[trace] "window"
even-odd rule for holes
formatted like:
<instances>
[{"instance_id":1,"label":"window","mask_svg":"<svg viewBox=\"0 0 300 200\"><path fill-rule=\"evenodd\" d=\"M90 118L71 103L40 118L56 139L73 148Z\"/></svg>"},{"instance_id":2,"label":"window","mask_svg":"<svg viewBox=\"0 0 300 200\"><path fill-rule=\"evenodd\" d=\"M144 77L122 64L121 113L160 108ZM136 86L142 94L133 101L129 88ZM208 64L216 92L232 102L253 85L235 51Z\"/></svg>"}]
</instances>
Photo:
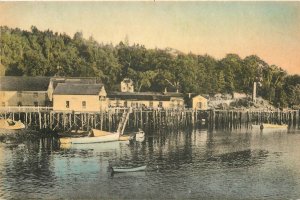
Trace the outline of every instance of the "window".
<instances>
[{"instance_id":1,"label":"window","mask_svg":"<svg viewBox=\"0 0 300 200\"><path fill-rule=\"evenodd\" d=\"M17 92L17 97L22 97L22 92L20 91Z\"/></svg>"},{"instance_id":2,"label":"window","mask_svg":"<svg viewBox=\"0 0 300 200\"><path fill-rule=\"evenodd\" d=\"M36 107L38 107L38 102L36 100L34 103L35 108Z\"/></svg>"},{"instance_id":3,"label":"window","mask_svg":"<svg viewBox=\"0 0 300 200\"><path fill-rule=\"evenodd\" d=\"M68 101L66 101L66 108L69 108L70 104L70 102Z\"/></svg>"},{"instance_id":4,"label":"window","mask_svg":"<svg viewBox=\"0 0 300 200\"><path fill-rule=\"evenodd\" d=\"M124 101L124 107L128 107L128 102L126 101Z\"/></svg>"},{"instance_id":5,"label":"window","mask_svg":"<svg viewBox=\"0 0 300 200\"><path fill-rule=\"evenodd\" d=\"M149 103L149 107L153 107L153 101L150 101Z\"/></svg>"},{"instance_id":6,"label":"window","mask_svg":"<svg viewBox=\"0 0 300 200\"><path fill-rule=\"evenodd\" d=\"M34 98L37 98L38 97L38 93L36 92L34 92L33 95Z\"/></svg>"},{"instance_id":7,"label":"window","mask_svg":"<svg viewBox=\"0 0 300 200\"><path fill-rule=\"evenodd\" d=\"M82 108L85 109L86 109L86 101L82 101Z\"/></svg>"},{"instance_id":8,"label":"window","mask_svg":"<svg viewBox=\"0 0 300 200\"><path fill-rule=\"evenodd\" d=\"M22 106L22 102L20 100L17 104L17 106Z\"/></svg>"},{"instance_id":9,"label":"window","mask_svg":"<svg viewBox=\"0 0 300 200\"><path fill-rule=\"evenodd\" d=\"M6 102L2 102L2 107L5 107L6 104L4 103Z\"/></svg>"},{"instance_id":10,"label":"window","mask_svg":"<svg viewBox=\"0 0 300 200\"><path fill-rule=\"evenodd\" d=\"M158 107L162 107L163 106L163 102L161 101L160 100Z\"/></svg>"},{"instance_id":11,"label":"window","mask_svg":"<svg viewBox=\"0 0 300 200\"><path fill-rule=\"evenodd\" d=\"M99 96L99 101L105 101L105 97Z\"/></svg>"},{"instance_id":12,"label":"window","mask_svg":"<svg viewBox=\"0 0 300 200\"><path fill-rule=\"evenodd\" d=\"M197 104L197 108L202 108L202 102L198 102Z\"/></svg>"}]
</instances>

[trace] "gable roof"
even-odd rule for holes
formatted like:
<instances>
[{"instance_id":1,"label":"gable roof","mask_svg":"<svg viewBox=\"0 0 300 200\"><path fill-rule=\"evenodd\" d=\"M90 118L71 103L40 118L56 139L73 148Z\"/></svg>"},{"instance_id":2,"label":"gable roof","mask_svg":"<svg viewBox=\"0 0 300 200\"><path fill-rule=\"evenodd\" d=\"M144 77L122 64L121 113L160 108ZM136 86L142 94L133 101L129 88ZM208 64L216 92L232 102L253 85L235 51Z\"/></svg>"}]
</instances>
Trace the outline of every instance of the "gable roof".
<instances>
[{"instance_id":1,"label":"gable roof","mask_svg":"<svg viewBox=\"0 0 300 200\"><path fill-rule=\"evenodd\" d=\"M86 84L68 83L58 83L58 84L54 91L53 95L99 95L100 92L103 87L104 87L103 84Z\"/></svg>"},{"instance_id":2,"label":"gable roof","mask_svg":"<svg viewBox=\"0 0 300 200\"><path fill-rule=\"evenodd\" d=\"M77 84L75 83L80 84L78 83L85 84L97 84L98 82L96 77L55 77L51 78L52 85L54 89L55 89L59 82L60 83L72 83Z\"/></svg>"},{"instance_id":3,"label":"gable roof","mask_svg":"<svg viewBox=\"0 0 300 200\"><path fill-rule=\"evenodd\" d=\"M35 77L17 76L0 76L0 91L47 91L50 79L50 77Z\"/></svg>"},{"instance_id":4,"label":"gable roof","mask_svg":"<svg viewBox=\"0 0 300 200\"><path fill-rule=\"evenodd\" d=\"M206 100L208 99L201 95L196 95L192 97L192 99L196 98L200 98Z\"/></svg>"},{"instance_id":5,"label":"gable roof","mask_svg":"<svg viewBox=\"0 0 300 200\"><path fill-rule=\"evenodd\" d=\"M132 80L128 78L124 78L122 82L129 84L127 83L133 83L133 81Z\"/></svg>"}]
</instances>

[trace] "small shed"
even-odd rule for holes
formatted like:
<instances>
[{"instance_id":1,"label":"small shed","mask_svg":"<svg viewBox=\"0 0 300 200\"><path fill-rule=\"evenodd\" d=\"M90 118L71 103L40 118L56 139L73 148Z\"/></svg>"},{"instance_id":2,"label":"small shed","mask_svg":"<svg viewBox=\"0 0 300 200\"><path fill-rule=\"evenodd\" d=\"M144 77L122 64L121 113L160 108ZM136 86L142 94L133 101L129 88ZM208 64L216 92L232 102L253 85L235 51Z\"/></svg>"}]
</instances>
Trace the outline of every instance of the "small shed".
<instances>
[{"instance_id":1,"label":"small shed","mask_svg":"<svg viewBox=\"0 0 300 200\"><path fill-rule=\"evenodd\" d=\"M192 107L192 109L197 110L207 110L208 108L208 100L204 97L200 95L196 95L196 96L191 97Z\"/></svg>"}]
</instances>

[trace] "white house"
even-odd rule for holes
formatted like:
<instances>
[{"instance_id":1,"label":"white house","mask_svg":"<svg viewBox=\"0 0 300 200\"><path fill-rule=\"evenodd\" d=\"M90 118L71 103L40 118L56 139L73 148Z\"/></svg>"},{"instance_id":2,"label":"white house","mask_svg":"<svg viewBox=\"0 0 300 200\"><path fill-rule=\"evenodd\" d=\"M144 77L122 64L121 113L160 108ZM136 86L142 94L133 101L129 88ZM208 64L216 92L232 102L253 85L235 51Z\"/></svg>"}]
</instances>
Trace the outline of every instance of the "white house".
<instances>
[{"instance_id":1,"label":"white house","mask_svg":"<svg viewBox=\"0 0 300 200\"><path fill-rule=\"evenodd\" d=\"M96 112L107 108L107 102L106 98L107 94L103 84L89 84L67 83L58 83L53 93L53 111L69 111L92 112Z\"/></svg>"}]
</instances>

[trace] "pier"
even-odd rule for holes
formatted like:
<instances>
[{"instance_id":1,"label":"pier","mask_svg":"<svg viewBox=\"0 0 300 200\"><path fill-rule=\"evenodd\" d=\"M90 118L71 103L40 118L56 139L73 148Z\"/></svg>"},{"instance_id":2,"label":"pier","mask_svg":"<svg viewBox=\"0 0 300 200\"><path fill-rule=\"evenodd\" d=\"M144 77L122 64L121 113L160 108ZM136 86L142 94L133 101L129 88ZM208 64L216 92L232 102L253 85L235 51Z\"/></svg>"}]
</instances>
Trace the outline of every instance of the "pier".
<instances>
[{"instance_id":1,"label":"pier","mask_svg":"<svg viewBox=\"0 0 300 200\"><path fill-rule=\"evenodd\" d=\"M128 117L127 127L132 128L145 128L156 129L163 128L176 129L190 127L203 127L212 129L227 128L237 128L243 125L247 125L264 123L287 124L291 127L296 127L300 126L299 116L300 110L287 110L283 111L279 110L275 111L253 110L203 110L181 109L153 109L133 108ZM110 108L104 111L94 112L69 112L55 111L50 107L2 107L0 110L0 118L9 118L15 120L20 120L25 124L27 128L36 130L67 131L74 131L78 130L83 131L87 131L92 128L110 131L116 131L123 114L123 113L130 108Z\"/></svg>"}]
</instances>

